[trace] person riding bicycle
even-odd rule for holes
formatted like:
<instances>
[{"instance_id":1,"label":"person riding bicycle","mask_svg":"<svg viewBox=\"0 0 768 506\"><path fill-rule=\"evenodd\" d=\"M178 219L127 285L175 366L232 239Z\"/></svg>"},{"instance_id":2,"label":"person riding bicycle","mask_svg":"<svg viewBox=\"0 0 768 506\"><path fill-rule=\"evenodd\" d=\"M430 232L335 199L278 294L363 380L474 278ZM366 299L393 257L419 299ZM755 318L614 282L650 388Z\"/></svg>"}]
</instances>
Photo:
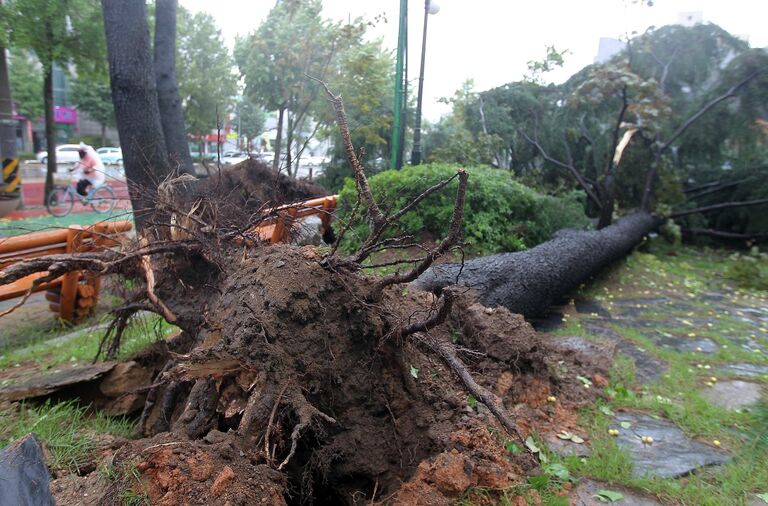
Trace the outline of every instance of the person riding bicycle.
<instances>
[{"instance_id":1,"label":"person riding bicycle","mask_svg":"<svg viewBox=\"0 0 768 506\"><path fill-rule=\"evenodd\" d=\"M105 183L105 179L104 166L98 154L94 151L92 147L81 144L78 153L80 160L69 170L70 172L79 171L74 175L77 180L77 191L81 196L86 196L91 186L98 187Z\"/></svg>"}]
</instances>

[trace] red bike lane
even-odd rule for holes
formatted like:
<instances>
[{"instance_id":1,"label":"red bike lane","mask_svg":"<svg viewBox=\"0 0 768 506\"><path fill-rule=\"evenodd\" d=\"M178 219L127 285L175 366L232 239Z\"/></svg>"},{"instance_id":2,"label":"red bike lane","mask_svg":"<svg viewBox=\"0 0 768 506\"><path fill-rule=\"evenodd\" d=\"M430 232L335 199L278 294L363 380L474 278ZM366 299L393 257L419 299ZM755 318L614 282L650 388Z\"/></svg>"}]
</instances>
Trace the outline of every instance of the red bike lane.
<instances>
[{"instance_id":1,"label":"red bike lane","mask_svg":"<svg viewBox=\"0 0 768 506\"><path fill-rule=\"evenodd\" d=\"M44 187L45 183L43 179L34 179L30 180L22 180L22 189L24 200L24 209L15 211L3 218L12 220L42 216L48 214L44 204ZM111 178L107 181L114 191L117 201L115 207L117 209L130 209L130 202L127 183L124 179ZM79 202L76 202L71 213L77 213L92 212L90 205L83 205Z\"/></svg>"}]
</instances>

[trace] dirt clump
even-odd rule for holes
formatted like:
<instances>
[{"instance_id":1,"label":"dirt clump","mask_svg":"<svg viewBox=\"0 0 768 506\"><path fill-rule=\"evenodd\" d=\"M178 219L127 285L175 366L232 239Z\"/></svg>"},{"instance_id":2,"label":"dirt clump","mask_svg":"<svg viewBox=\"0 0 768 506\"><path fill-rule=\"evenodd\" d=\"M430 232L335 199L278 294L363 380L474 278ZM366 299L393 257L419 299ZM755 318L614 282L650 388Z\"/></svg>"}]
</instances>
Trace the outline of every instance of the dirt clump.
<instances>
[{"instance_id":1,"label":"dirt clump","mask_svg":"<svg viewBox=\"0 0 768 506\"><path fill-rule=\"evenodd\" d=\"M352 271L328 272L313 247L273 246L249 250L232 257L204 311L203 323L188 353L174 356L154 382L141 422L145 438L121 452L120 461L135 463L151 498L159 504L207 502L211 504L280 503L348 504L388 498L401 504L450 504L472 486L498 488L514 484L536 465L530 455L511 455L504 446L519 436L507 433L483 403L471 399L451 368L417 339L401 338L402 329L435 313L436 295L396 287L385 290L377 300L370 294L373 279ZM429 330L430 337L452 343L481 386L495 393L515 419L522 437L557 425L556 418L595 397L595 390L581 389L574 376L597 373L542 338L521 318L505 309L484 307L467 294L460 294L445 322ZM555 407L547 399L554 394L559 400Z\"/></svg>"},{"instance_id":2,"label":"dirt clump","mask_svg":"<svg viewBox=\"0 0 768 506\"><path fill-rule=\"evenodd\" d=\"M284 173L273 171L270 165L261 160L251 158L232 166L224 167L219 171L213 170L210 177L203 181L199 186L197 194L206 198L217 197L225 198L228 204L246 211L252 212L258 210L265 204L272 205L294 202L327 195L327 190L314 183L290 177Z\"/></svg>"}]
</instances>

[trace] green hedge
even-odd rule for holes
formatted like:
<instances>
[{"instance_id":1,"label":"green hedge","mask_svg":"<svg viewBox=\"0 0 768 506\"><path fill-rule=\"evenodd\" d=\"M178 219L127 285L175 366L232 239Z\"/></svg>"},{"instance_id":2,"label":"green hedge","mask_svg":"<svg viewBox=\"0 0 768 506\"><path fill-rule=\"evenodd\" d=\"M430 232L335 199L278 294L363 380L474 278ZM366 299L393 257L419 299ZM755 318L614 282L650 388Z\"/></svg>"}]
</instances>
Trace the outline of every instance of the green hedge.
<instances>
[{"instance_id":1,"label":"green hedge","mask_svg":"<svg viewBox=\"0 0 768 506\"><path fill-rule=\"evenodd\" d=\"M465 241L474 255L527 249L549 239L556 230L566 227L582 226L588 223L578 191L559 197L542 195L513 180L509 172L485 167L467 168L470 175L467 190L463 228ZM385 171L370 177L370 182L373 193L384 209L398 210L430 186L455 174L457 166L435 163L393 171ZM447 233L458 183L455 179L449 186L431 195L421 203L417 209L402 217L399 230L389 231L389 237L406 234L427 238L441 239ZM348 219L356 198L354 181L348 178L340 193L338 227ZM368 224L359 219L345 239L344 249L355 250L368 234Z\"/></svg>"}]
</instances>

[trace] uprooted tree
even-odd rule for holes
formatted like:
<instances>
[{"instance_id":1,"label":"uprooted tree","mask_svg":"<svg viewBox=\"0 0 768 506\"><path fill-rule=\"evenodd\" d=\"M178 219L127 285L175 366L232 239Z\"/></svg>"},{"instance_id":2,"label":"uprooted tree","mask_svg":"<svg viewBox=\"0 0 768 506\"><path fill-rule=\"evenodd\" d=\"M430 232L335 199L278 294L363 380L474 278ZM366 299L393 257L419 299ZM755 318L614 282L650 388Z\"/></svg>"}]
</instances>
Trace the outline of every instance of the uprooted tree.
<instances>
[{"instance_id":1,"label":"uprooted tree","mask_svg":"<svg viewBox=\"0 0 768 506\"><path fill-rule=\"evenodd\" d=\"M356 253L343 257L336 248L349 226L343 223L336 243L325 255L313 247L264 246L250 227L258 224L268 203L255 204L257 212L230 205L216 194L227 195L230 190L211 181L210 191L197 197L179 196L178 189L188 176L167 180L158 187L155 216L146 218L145 225L170 231L143 236L167 239L136 243L120 251L49 256L22 261L0 272L0 285L33 273L46 272L40 283L76 268L100 275L117 274L138 281L101 343L106 356L114 356L128 318L140 309L157 313L181 328L183 333L166 343L161 371L142 392L140 427L143 438L114 457L118 467L139 469L149 497L169 503L182 498L196 482L179 470L175 455L213 459L236 470L224 491L209 486L195 496L203 502L222 494L235 503L297 504L304 501L333 504L395 498L402 503L448 504L471 485L500 487L512 483L534 464L529 453L510 457L503 445L512 440L521 450L534 422L539 428L555 415L547 396L556 395L564 404L588 401L594 393L573 387L575 374L591 374L597 368L593 360L544 342L517 314L480 305L461 289L445 288L440 295L403 291L402 286L420 276L437 258L458 246L468 173L463 170L431 187L401 209L388 211L374 198L350 137L341 99L329 93L358 189L357 215L371 223L370 234ZM434 247L422 246L422 257L397 261L406 267L383 277L363 276L360 264L382 248L396 248L413 240L406 237L381 239L390 227L432 193L455 187L455 206L447 237ZM446 475L447 469L459 469L459 475Z\"/></svg>"}]
</instances>

